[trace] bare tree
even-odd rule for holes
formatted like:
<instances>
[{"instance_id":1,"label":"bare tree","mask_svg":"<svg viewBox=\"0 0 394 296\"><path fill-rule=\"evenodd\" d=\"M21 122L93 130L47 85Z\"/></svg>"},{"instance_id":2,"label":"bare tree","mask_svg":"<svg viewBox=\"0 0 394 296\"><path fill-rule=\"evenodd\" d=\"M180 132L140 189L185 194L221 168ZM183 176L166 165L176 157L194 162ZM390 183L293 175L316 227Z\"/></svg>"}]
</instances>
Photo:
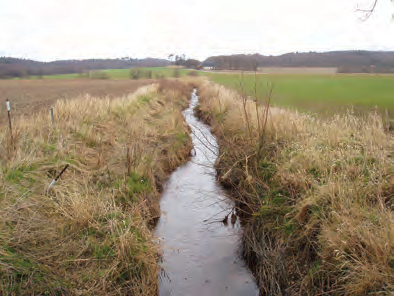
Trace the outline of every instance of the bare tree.
<instances>
[{"instance_id":1,"label":"bare tree","mask_svg":"<svg viewBox=\"0 0 394 296\"><path fill-rule=\"evenodd\" d=\"M365 14L364 19L363 17L363 21L364 21L368 20L371 15L372 15L375 10L376 7L379 0L374 0L373 5L368 9L357 9L357 12L360 12ZM390 0L392 1L394 0Z\"/></svg>"}]
</instances>

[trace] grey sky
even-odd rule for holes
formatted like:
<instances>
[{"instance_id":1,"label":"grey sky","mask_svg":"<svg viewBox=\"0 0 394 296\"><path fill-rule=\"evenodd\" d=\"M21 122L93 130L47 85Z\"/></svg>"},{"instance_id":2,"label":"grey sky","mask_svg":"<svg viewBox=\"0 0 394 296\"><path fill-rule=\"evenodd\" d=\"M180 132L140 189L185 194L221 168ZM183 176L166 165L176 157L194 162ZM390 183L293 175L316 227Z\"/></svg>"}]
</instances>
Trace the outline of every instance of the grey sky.
<instances>
[{"instance_id":1,"label":"grey sky","mask_svg":"<svg viewBox=\"0 0 394 296\"><path fill-rule=\"evenodd\" d=\"M370 6L374 0L186 0L24 0L0 0L0 55L29 58L40 60L95 58L130 56L137 57L167 57L169 53L184 53L188 56L203 59L212 55L239 53L279 54L296 51L323 51L349 49L394 50L394 24L391 20L394 7L390 0L380 0L375 12L367 22L360 21L360 15L355 12L357 5L363 8Z\"/></svg>"}]
</instances>

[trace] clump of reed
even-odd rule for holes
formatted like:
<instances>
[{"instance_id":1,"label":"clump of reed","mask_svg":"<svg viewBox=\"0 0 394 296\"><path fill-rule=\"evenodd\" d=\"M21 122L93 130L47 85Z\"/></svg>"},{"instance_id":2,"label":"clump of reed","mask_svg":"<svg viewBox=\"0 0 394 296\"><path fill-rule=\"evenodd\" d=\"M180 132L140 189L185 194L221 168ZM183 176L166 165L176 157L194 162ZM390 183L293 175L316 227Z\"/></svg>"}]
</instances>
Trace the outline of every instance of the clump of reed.
<instances>
[{"instance_id":1,"label":"clump of reed","mask_svg":"<svg viewBox=\"0 0 394 296\"><path fill-rule=\"evenodd\" d=\"M238 211L248 220L244 230L243 239L244 254L257 279L263 294L274 295L306 294L311 295L363 295L369 293L388 295L394 288L393 264L394 256L393 200L394 196L393 159L393 135L386 131L381 117L376 112L363 117L357 116L350 110L345 114L323 119L316 116L270 107L269 100L272 89L268 86L265 97L249 97L242 92L236 92L206 81L199 86L200 104L196 111L197 115L210 124L220 146L220 157L216 164L219 181L230 190L239 207Z\"/></svg>"},{"instance_id":2,"label":"clump of reed","mask_svg":"<svg viewBox=\"0 0 394 296\"><path fill-rule=\"evenodd\" d=\"M153 243L152 224L159 213L159 192L168 173L187 159L192 144L181 111L188 103L191 87L179 82L164 82L143 87L130 95L113 99L87 96L57 102L55 106L55 125L52 125L49 113L42 111L37 114L18 118L13 124L13 143L6 125L0 126L0 290L2 295L57 295L61 294L80 295L155 295L158 288L158 257L157 246ZM49 191L48 185L67 163L69 168Z\"/></svg>"}]
</instances>

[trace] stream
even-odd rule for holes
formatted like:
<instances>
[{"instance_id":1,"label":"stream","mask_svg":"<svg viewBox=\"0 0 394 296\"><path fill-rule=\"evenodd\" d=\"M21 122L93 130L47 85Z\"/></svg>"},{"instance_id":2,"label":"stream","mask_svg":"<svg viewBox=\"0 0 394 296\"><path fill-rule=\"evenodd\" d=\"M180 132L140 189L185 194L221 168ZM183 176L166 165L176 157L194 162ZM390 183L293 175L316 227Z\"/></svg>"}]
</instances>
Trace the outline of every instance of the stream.
<instances>
[{"instance_id":1,"label":"stream","mask_svg":"<svg viewBox=\"0 0 394 296\"><path fill-rule=\"evenodd\" d=\"M190 106L183 112L186 122L191 126L191 134L195 152L190 161L173 172L165 187L160 205L162 212L155 231L156 236L161 241L162 257L161 266L163 270L159 275L160 285L160 296L177 295L215 296L220 295L258 295L258 290L252 274L247 268L239 254L239 243L242 230L238 217L229 215L227 223L219 222L233 209L233 203L226 195L224 191L216 182L214 165L218 152L217 143L208 126L198 120L194 115L194 108L198 103L198 97L195 90L192 95Z\"/></svg>"}]
</instances>

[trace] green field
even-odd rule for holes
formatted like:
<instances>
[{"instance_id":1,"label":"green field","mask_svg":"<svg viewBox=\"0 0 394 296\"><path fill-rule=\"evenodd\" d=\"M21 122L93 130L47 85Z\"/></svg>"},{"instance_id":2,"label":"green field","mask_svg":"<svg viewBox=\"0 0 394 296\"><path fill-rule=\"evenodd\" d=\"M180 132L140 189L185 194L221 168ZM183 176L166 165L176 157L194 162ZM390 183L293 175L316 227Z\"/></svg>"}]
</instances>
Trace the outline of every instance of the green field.
<instances>
[{"instance_id":1,"label":"green field","mask_svg":"<svg viewBox=\"0 0 394 296\"><path fill-rule=\"evenodd\" d=\"M152 71L152 78L157 78L162 77L166 78L169 77L173 77L175 69L173 68L158 67L156 68L139 68L143 73L147 73L147 71ZM130 79L130 69L111 69L109 70L100 70L92 71L92 73L97 73L97 72L109 74L108 75L110 79ZM44 79L68 79L87 78L88 74L86 73L80 74L76 73L74 74L50 75L43 76ZM185 76L190 70L183 69L179 69L180 76ZM38 76L32 76L31 79L38 79ZM147 77L141 77L142 79Z\"/></svg>"},{"instance_id":2,"label":"green field","mask_svg":"<svg viewBox=\"0 0 394 296\"><path fill-rule=\"evenodd\" d=\"M380 112L387 113L394 117L394 76L339 75L287 75L283 74L277 75L269 75L261 74L255 79L255 75L244 75L242 80L242 76L237 74L224 74L208 73L208 77L214 82L239 90L243 90L249 94L254 94L255 90L255 80L257 80L257 87L259 99L266 100L270 89L269 84L273 85L272 104L284 107L296 108L300 110L329 115L334 113L346 111L349 108L353 107L356 112L374 110L376 105ZM241 87L241 81L243 81L243 87Z\"/></svg>"},{"instance_id":3,"label":"green field","mask_svg":"<svg viewBox=\"0 0 394 296\"><path fill-rule=\"evenodd\" d=\"M338 75L274 74L269 75L265 74L257 74L257 85L258 95L261 100L266 100L269 89L269 84L273 84L273 92L271 102L273 105L301 110L302 111L329 115L340 112L344 112L351 107L357 112L373 111L376 107L386 117L387 113L392 119L394 116L394 76L386 75ZM215 82L234 89L238 90L242 89L240 85L242 80L241 74L212 73L203 72L199 72L200 76L205 76ZM130 79L130 69L116 69L114 70L104 70L99 72L107 73L110 79ZM174 77L174 68L144 68L143 71L152 70L152 78L165 77ZM243 77L243 89L247 94L254 94L255 82L255 74L245 74ZM76 74L67 74L63 75L45 76L44 79L65 79L86 78L86 75ZM186 75L191 70L179 69L180 76Z\"/></svg>"}]
</instances>

